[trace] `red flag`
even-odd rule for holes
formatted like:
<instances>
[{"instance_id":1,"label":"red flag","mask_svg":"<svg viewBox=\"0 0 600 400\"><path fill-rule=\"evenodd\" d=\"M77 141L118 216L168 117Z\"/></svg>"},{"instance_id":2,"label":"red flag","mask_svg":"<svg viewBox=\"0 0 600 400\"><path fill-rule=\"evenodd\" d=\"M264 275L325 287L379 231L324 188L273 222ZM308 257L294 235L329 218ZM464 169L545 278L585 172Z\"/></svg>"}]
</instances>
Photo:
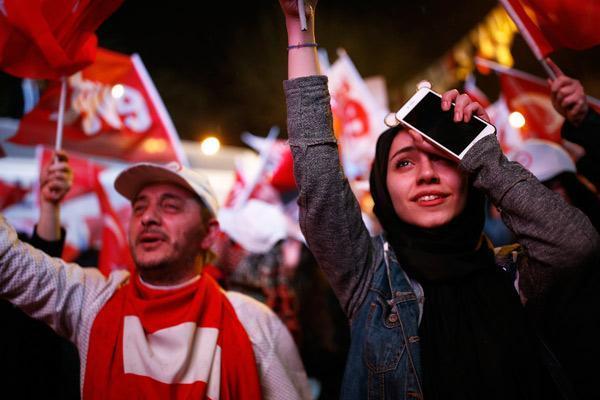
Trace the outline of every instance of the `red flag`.
<instances>
[{"instance_id":1,"label":"red flag","mask_svg":"<svg viewBox=\"0 0 600 400\"><path fill-rule=\"evenodd\" d=\"M523 0L499 0L502 4L513 21L514 21L526 42L531 49L538 60L546 58L551 53L555 50L545 37L538 25L525 10Z\"/></svg>"},{"instance_id":2,"label":"red flag","mask_svg":"<svg viewBox=\"0 0 600 400\"><path fill-rule=\"evenodd\" d=\"M177 133L155 88L139 57L135 53L132 57L100 49L94 64L69 78L67 105L65 113L64 138L63 145L65 150L119 159L134 162L145 161L160 162L177 161L187 166L187 163ZM54 84L45 91L38 105L21 120L17 134L8 140L15 143L29 145L33 143L51 145L55 143L56 127L56 112L61 85Z\"/></svg>"},{"instance_id":3,"label":"red flag","mask_svg":"<svg viewBox=\"0 0 600 400\"><path fill-rule=\"evenodd\" d=\"M567 48L581 50L600 44L600 30L597 26L600 16L600 2L591 0L500 0L503 5L519 29L524 38L538 59L543 59L555 50L561 48Z\"/></svg>"},{"instance_id":4,"label":"red flag","mask_svg":"<svg viewBox=\"0 0 600 400\"><path fill-rule=\"evenodd\" d=\"M530 138L540 138L560 143L561 139L560 130L565 119L554 109L551 99L550 91L546 82L542 79L514 70L510 70L505 73L498 72L502 94L506 101L508 108L511 112L518 111L525 117L525 125L521 128L521 132L523 140Z\"/></svg>"},{"instance_id":5,"label":"red flag","mask_svg":"<svg viewBox=\"0 0 600 400\"><path fill-rule=\"evenodd\" d=\"M103 226L102 233L102 245L99 256L98 267L101 272L107 276L115 269L126 269L132 272L134 271L134 263L129 249L126 231L121 223L121 219L112 206L104 189L96 174L96 192L100 206Z\"/></svg>"},{"instance_id":6,"label":"red flag","mask_svg":"<svg viewBox=\"0 0 600 400\"><path fill-rule=\"evenodd\" d=\"M11 184L6 182L0 181L0 211L14 204L21 202L24 198L26 194L30 191L30 188L24 188L17 184Z\"/></svg>"},{"instance_id":7,"label":"red flag","mask_svg":"<svg viewBox=\"0 0 600 400\"><path fill-rule=\"evenodd\" d=\"M101 23L121 5L122 0L104 0L100 1L84 0L3 0L0 4L0 68L8 73L16 76L40 79L56 79L62 76L68 76L92 63L96 54L97 39L94 33Z\"/></svg>"},{"instance_id":8,"label":"red flag","mask_svg":"<svg viewBox=\"0 0 600 400\"><path fill-rule=\"evenodd\" d=\"M69 164L74 173L73 176L73 180L71 188L63 200L64 201L68 201L81 195L95 191L95 185L96 175L102 168L98 165L89 161L88 159L81 155L74 153L68 153ZM38 165L41 177L41 170L42 166L51 163L54 153L53 149L41 146L39 146L37 150Z\"/></svg>"},{"instance_id":9,"label":"red flag","mask_svg":"<svg viewBox=\"0 0 600 400\"><path fill-rule=\"evenodd\" d=\"M519 129L521 141L531 138L539 138L559 143L563 142L560 133L564 119L554 108L552 104L550 88L545 80L519 70L508 68L493 62L476 57L476 64L494 70L500 79L501 93L501 98L506 103L507 112L500 111L493 122L498 127L499 121L495 119L501 118L507 123L508 112L519 111L525 119L525 125ZM600 101L588 95L587 99L590 106L596 110L600 111ZM504 150L517 144L513 133L503 145Z\"/></svg>"}]
</instances>

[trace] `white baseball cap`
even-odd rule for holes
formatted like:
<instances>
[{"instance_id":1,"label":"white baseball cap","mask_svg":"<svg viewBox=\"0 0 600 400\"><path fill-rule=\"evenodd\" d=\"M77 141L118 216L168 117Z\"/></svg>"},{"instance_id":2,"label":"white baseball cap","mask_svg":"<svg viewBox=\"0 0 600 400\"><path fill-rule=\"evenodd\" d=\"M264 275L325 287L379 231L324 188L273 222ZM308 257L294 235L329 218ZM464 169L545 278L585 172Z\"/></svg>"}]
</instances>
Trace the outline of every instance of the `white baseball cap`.
<instances>
[{"instance_id":1,"label":"white baseball cap","mask_svg":"<svg viewBox=\"0 0 600 400\"><path fill-rule=\"evenodd\" d=\"M182 187L198 195L201 200L211 213L216 216L218 212L218 200L206 175L183 166L177 162L172 162L167 164L141 163L136 164L122 171L117 177L114 184L116 191L131 201L146 186L150 184L161 183L171 183Z\"/></svg>"},{"instance_id":2,"label":"white baseball cap","mask_svg":"<svg viewBox=\"0 0 600 400\"><path fill-rule=\"evenodd\" d=\"M222 208L219 213L218 218L221 230L231 237L235 241L247 250L253 253L266 253L279 241L287 237L287 220L282 210L275 205L271 204L255 199L251 199L238 208Z\"/></svg>"},{"instance_id":3,"label":"white baseball cap","mask_svg":"<svg viewBox=\"0 0 600 400\"><path fill-rule=\"evenodd\" d=\"M552 178L563 172L576 172L576 167L574 162L567 152L559 145L553 142L539 139L528 139L520 145L512 150L507 156L511 160L519 163L531 172L538 180L543 182Z\"/></svg>"}]
</instances>

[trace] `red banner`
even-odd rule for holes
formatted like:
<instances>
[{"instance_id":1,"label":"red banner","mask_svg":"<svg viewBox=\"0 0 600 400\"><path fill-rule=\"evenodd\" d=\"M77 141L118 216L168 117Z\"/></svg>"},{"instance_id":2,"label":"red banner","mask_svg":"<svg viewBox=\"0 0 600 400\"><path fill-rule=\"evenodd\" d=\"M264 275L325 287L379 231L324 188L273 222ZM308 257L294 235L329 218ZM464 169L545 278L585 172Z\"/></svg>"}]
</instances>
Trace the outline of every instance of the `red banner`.
<instances>
[{"instance_id":1,"label":"red banner","mask_svg":"<svg viewBox=\"0 0 600 400\"><path fill-rule=\"evenodd\" d=\"M104 0L100 1L84 0L2 0L0 4L0 69L15 76L40 79L56 79L62 76L68 76L92 63L96 53L97 39L94 33L101 23L121 5L122 0Z\"/></svg>"},{"instance_id":2,"label":"red banner","mask_svg":"<svg viewBox=\"0 0 600 400\"><path fill-rule=\"evenodd\" d=\"M534 16L541 31L554 48L567 48L581 50L600 44L600 30L598 26L600 19L600 3L596 0L521 0L526 6L528 11Z\"/></svg>"},{"instance_id":3,"label":"red banner","mask_svg":"<svg viewBox=\"0 0 600 400\"><path fill-rule=\"evenodd\" d=\"M544 80L521 73L521 74L498 73L502 94L508 107L511 112L518 111L525 117L525 125L520 129L523 140L530 138L540 138L559 143L562 141L560 132L564 119L553 107L551 100L549 88Z\"/></svg>"},{"instance_id":4,"label":"red banner","mask_svg":"<svg viewBox=\"0 0 600 400\"><path fill-rule=\"evenodd\" d=\"M160 162L178 161L183 164L187 164L178 136L163 103L139 57L135 54L131 57L110 51L99 49L96 61L91 66L68 78L68 93L65 117L63 147L67 150L135 162L143 161ZM14 143L30 145L37 144L54 145L55 139L58 102L60 91L60 84L52 84L46 90L37 106L22 118L16 135L8 140Z\"/></svg>"},{"instance_id":5,"label":"red banner","mask_svg":"<svg viewBox=\"0 0 600 400\"><path fill-rule=\"evenodd\" d=\"M593 0L500 0L504 7L515 23L526 41L538 59L545 58L556 49L563 48L582 50L600 44L600 30L597 26L600 16L600 2Z\"/></svg>"}]
</instances>

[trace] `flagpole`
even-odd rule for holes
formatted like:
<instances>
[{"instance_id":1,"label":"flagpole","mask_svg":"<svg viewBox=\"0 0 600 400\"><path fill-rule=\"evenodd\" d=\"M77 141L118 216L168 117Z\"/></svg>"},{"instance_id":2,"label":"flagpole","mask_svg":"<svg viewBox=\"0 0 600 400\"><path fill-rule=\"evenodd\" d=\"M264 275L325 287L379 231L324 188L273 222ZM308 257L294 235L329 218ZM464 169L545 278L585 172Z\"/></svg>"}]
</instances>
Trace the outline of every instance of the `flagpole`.
<instances>
[{"instance_id":1,"label":"flagpole","mask_svg":"<svg viewBox=\"0 0 600 400\"><path fill-rule=\"evenodd\" d=\"M528 27L532 28L527 14L518 1L513 4L513 1L509 0L499 0L502 5L519 30L523 38L546 73L552 80L556 79L556 75L548 63L549 57L546 56L554 49L552 47L542 35L541 32L537 33L536 27L530 31Z\"/></svg>"},{"instance_id":2,"label":"flagpole","mask_svg":"<svg viewBox=\"0 0 600 400\"><path fill-rule=\"evenodd\" d=\"M557 78L556 74L555 73L550 66L548 62L550 59L550 61L552 60L548 57L544 58L538 59L549 78L553 80Z\"/></svg>"},{"instance_id":3,"label":"flagpole","mask_svg":"<svg viewBox=\"0 0 600 400\"><path fill-rule=\"evenodd\" d=\"M301 29L303 31L307 31L307 24L304 0L297 0L298 10L299 15L300 19Z\"/></svg>"},{"instance_id":4,"label":"flagpole","mask_svg":"<svg viewBox=\"0 0 600 400\"><path fill-rule=\"evenodd\" d=\"M55 148L56 151L60 151L62 148L63 130L65 105L66 99L67 83L67 79L64 75L61 79L61 90L60 95L58 115L56 135Z\"/></svg>"}]
</instances>

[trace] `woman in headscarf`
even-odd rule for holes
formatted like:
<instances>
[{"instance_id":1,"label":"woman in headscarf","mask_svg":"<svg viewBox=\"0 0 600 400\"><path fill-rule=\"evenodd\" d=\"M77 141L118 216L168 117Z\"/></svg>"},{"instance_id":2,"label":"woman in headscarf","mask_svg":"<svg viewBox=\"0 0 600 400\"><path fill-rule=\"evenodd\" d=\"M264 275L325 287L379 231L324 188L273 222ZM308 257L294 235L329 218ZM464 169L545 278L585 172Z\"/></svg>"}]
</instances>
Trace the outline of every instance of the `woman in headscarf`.
<instances>
[{"instance_id":1,"label":"woman in headscarf","mask_svg":"<svg viewBox=\"0 0 600 400\"><path fill-rule=\"evenodd\" d=\"M572 389L553 356L535 332L536 315L545 307L545 294L556 280L598 257L599 238L586 216L541 185L529 172L504 157L494 135L487 136L472 147L458 165L417 133L398 127L387 130L379 138L370 179L375 211L385 233L372 239L362 221L359 206L340 167L336 141L332 131L331 111L326 77L319 76L314 37L314 2L307 4L308 30L301 30L296 0L280 0L288 29L289 80L284 83L288 108L288 136L294 159L294 170L299 188L300 224L309 246L329 280L350 321L352 338L342 389L343 399L548 399L572 396ZM501 210L505 222L518 238L519 245L495 253L482 233L484 218L484 194ZM454 121L468 122L473 115L489 121L483 107L454 90L443 94L442 109L447 111L454 102ZM517 269L518 281L510 278Z\"/></svg>"}]
</instances>

